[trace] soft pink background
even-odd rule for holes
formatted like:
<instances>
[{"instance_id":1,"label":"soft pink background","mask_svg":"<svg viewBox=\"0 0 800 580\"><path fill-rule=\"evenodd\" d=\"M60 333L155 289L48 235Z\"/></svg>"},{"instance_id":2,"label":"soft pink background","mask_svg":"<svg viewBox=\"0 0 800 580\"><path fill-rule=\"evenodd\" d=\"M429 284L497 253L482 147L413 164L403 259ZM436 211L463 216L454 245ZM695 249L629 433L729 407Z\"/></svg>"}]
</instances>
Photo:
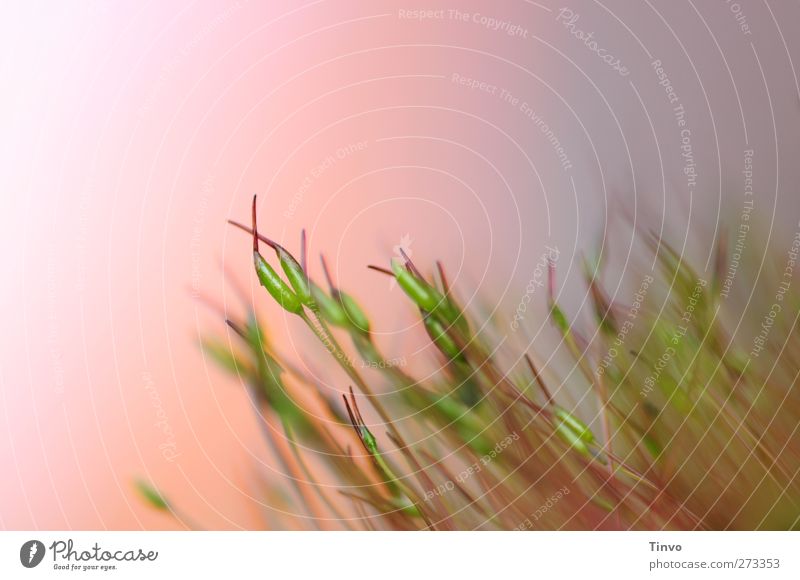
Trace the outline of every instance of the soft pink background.
<instances>
[{"instance_id":1,"label":"soft pink background","mask_svg":"<svg viewBox=\"0 0 800 580\"><path fill-rule=\"evenodd\" d=\"M630 247L617 216L649 214L680 242L696 232L698 263L705 264L717 221L740 213L743 149L756 150L757 213L767 226L796 227L799 88L791 57L798 54L798 8L787 3L740 2L752 31L744 35L726 2L569 3L581 26L633 71L623 79L555 20L561 5L549 2L239 2L21 4L5 9L0 27L2 85L0 111L0 204L3 268L0 382L0 526L7 528L171 528L177 523L145 508L132 491L133 477L153 479L194 518L215 529L261 526L255 464L264 449L240 386L205 362L196 346L200 334L225 331L219 319L194 298L200 292L242 312L219 266L223 261L242 281L250 281L248 239L224 224L229 217L246 220L251 194L260 193L261 228L296 251L300 228L307 227L313 256L324 248L341 283L363 300L389 345L410 318L384 278L364 270L366 263L384 263L406 234L420 264L443 258L467 300L473 290L511 317L546 243L560 248L559 274L575 287L579 253L598 254L596 242L610 225L612 252L623 263ZM689 114L701 183L690 196L681 173L680 135L649 63L661 58ZM401 19L399 10L456 6L522 27L525 38L491 30L479 18ZM568 153L573 169L564 171L546 137L519 108L526 101L544 118ZM284 352L302 351L308 337L287 339L285 319L259 296ZM456 84L454 73L498 87L494 94ZM529 336L541 329L543 316L529 315ZM520 99L516 105L500 98L501 89ZM167 441L158 416L175 436Z\"/></svg>"}]
</instances>

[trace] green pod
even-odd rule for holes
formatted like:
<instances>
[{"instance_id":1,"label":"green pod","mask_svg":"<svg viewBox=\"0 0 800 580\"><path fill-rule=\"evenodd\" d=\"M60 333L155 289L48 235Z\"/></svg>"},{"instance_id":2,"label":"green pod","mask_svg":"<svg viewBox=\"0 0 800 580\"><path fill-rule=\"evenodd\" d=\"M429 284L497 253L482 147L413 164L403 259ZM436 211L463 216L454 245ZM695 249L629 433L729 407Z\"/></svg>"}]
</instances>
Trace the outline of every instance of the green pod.
<instances>
[{"instance_id":1,"label":"green pod","mask_svg":"<svg viewBox=\"0 0 800 580\"><path fill-rule=\"evenodd\" d=\"M556 421L556 433L568 444L580 453L586 456L590 456L589 448L584 440L563 421Z\"/></svg>"},{"instance_id":2,"label":"green pod","mask_svg":"<svg viewBox=\"0 0 800 580\"><path fill-rule=\"evenodd\" d=\"M302 267L293 256L280 245L275 244L275 250L280 262L282 268L297 297L301 303L310 306L314 304L314 300L308 278Z\"/></svg>"},{"instance_id":3,"label":"green pod","mask_svg":"<svg viewBox=\"0 0 800 580\"><path fill-rule=\"evenodd\" d=\"M598 273L599 265L592 266L585 258L583 261L583 271L587 286L589 290L591 299L591 303L595 316L597 322L601 330L608 334L617 334L617 324L610 300L603 288L598 280Z\"/></svg>"},{"instance_id":4,"label":"green pod","mask_svg":"<svg viewBox=\"0 0 800 580\"><path fill-rule=\"evenodd\" d=\"M455 314L455 320L450 320L455 326L464 336L468 336L470 330L469 323L467 319L459 309L451 302L447 300L449 306Z\"/></svg>"},{"instance_id":5,"label":"green pod","mask_svg":"<svg viewBox=\"0 0 800 580\"><path fill-rule=\"evenodd\" d=\"M311 291L322 318L328 323L334 326L345 328L349 327L349 320L348 315L340 303L332 298L323 291L319 286L312 282L311 285Z\"/></svg>"},{"instance_id":6,"label":"green pod","mask_svg":"<svg viewBox=\"0 0 800 580\"><path fill-rule=\"evenodd\" d=\"M556 325L562 334L562 335L567 336L570 331L570 326L568 321L562 310L554 303L551 306L550 313L553 320Z\"/></svg>"},{"instance_id":7,"label":"green pod","mask_svg":"<svg viewBox=\"0 0 800 580\"><path fill-rule=\"evenodd\" d=\"M267 290L274 299L286 310L297 315L302 312L302 305L300 301L287 284L282 280L271 266L266 262L257 249L254 253L254 264L259 281Z\"/></svg>"},{"instance_id":8,"label":"green pod","mask_svg":"<svg viewBox=\"0 0 800 580\"><path fill-rule=\"evenodd\" d=\"M464 335L469 334L469 325L461 310L457 307L455 303L448 298L440 294L436 289L432 289L434 294L437 298L438 304L433 313L440 317L446 323L453 326Z\"/></svg>"},{"instance_id":9,"label":"green pod","mask_svg":"<svg viewBox=\"0 0 800 580\"><path fill-rule=\"evenodd\" d=\"M365 361L378 367L380 363L384 360L381 354L372 341L369 335L361 333L353 333L351 336L353 342L359 354ZM392 370L387 367L382 370Z\"/></svg>"},{"instance_id":10,"label":"green pod","mask_svg":"<svg viewBox=\"0 0 800 580\"><path fill-rule=\"evenodd\" d=\"M280 377L284 370L275 358L269 353L266 342L266 335L254 317L250 317L247 324L246 331L246 339L256 361L257 367L257 372L261 375L270 379L270 384L275 383L282 387Z\"/></svg>"},{"instance_id":11,"label":"green pod","mask_svg":"<svg viewBox=\"0 0 800 580\"><path fill-rule=\"evenodd\" d=\"M392 260L392 270L398 283L407 295L422 309L438 317L449 326L453 325L464 334L469 332L469 324L458 307L435 288L422 279L416 276L401 265L399 261Z\"/></svg>"},{"instance_id":12,"label":"green pod","mask_svg":"<svg viewBox=\"0 0 800 580\"><path fill-rule=\"evenodd\" d=\"M318 437L314 425L309 421L308 416L297 404L288 392L285 384L281 377L284 371L280 364L269 351L264 332L255 317L251 316L247 323L246 331L243 337L250 348L252 356L256 364L256 368L249 381L254 394L258 397L259 403L264 403L278 416L286 430L299 434L305 442L316 441Z\"/></svg>"},{"instance_id":13,"label":"green pod","mask_svg":"<svg viewBox=\"0 0 800 580\"><path fill-rule=\"evenodd\" d=\"M437 307L442 299L441 295L433 288L425 282L415 276L401 265L399 261L393 260L391 266L397 282L407 295L421 308L429 312L433 312Z\"/></svg>"},{"instance_id":14,"label":"green pod","mask_svg":"<svg viewBox=\"0 0 800 580\"><path fill-rule=\"evenodd\" d=\"M407 515L411 517L422 517L418 507L414 503L401 502L395 499L392 503L393 506L401 511Z\"/></svg>"},{"instance_id":15,"label":"green pod","mask_svg":"<svg viewBox=\"0 0 800 580\"><path fill-rule=\"evenodd\" d=\"M268 350L264 333L256 320L252 319L248 321L246 338L257 364L256 372L251 381L251 385L255 390L256 394L280 419L285 429L298 433L307 442L317 439L316 430L306 414L297 404L288 392L285 384L281 377L284 371L280 364Z\"/></svg>"},{"instance_id":16,"label":"green pod","mask_svg":"<svg viewBox=\"0 0 800 580\"><path fill-rule=\"evenodd\" d=\"M250 367L242 360L237 355L229 346L215 339L202 339L200 345L204 353L214 360L216 364L231 374L246 374L250 372Z\"/></svg>"},{"instance_id":17,"label":"green pod","mask_svg":"<svg viewBox=\"0 0 800 580\"><path fill-rule=\"evenodd\" d=\"M426 331L433 342L437 347L448 359L453 360L461 358L461 352L454 340L448 335L445 328L441 322L428 313L423 313L423 321Z\"/></svg>"},{"instance_id":18,"label":"green pod","mask_svg":"<svg viewBox=\"0 0 800 580\"><path fill-rule=\"evenodd\" d=\"M594 495L591 499L592 502L608 512L612 512L617 508L614 504L609 501L604 499L598 495Z\"/></svg>"},{"instance_id":19,"label":"green pod","mask_svg":"<svg viewBox=\"0 0 800 580\"><path fill-rule=\"evenodd\" d=\"M361 426L359 429L362 441L369 452L373 455L378 455L379 453L378 447L376 439L369 429L365 426Z\"/></svg>"},{"instance_id":20,"label":"green pod","mask_svg":"<svg viewBox=\"0 0 800 580\"><path fill-rule=\"evenodd\" d=\"M139 479L135 483L138 492L150 506L158 510L165 511L170 511L170 507L169 503L157 489L144 480Z\"/></svg>"},{"instance_id":21,"label":"green pod","mask_svg":"<svg viewBox=\"0 0 800 580\"><path fill-rule=\"evenodd\" d=\"M454 425L462 440L466 442L481 456L490 454L495 445L483 434L484 426L469 409L451 397L432 397L432 404L445 418L448 426Z\"/></svg>"},{"instance_id":22,"label":"green pod","mask_svg":"<svg viewBox=\"0 0 800 580\"><path fill-rule=\"evenodd\" d=\"M656 440L652 437L648 435L644 435L642 438L642 442L647 450L653 458L658 459L661 454L663 450Z\"/></svg>"},{"instance_id":23,"label":"green pod","mask_svg":"<svg viewBox=\"0 0 800 580\"><path fill-rule=\"evenodd\" d=\"M335 292L338 297L340 303L348 319L352 326L364 333L368 333L370 329L370 324L366 315L354 299L349 295L338 290Z\"/></svg>"},{"instance_id":24,"label":"green pod","mask_svg":"<svg viewBox=\"0 0 800 580\"><path fill-rule=\"evenodd\" d=\"M573 432L581 440L587 443L593 443L595 438L592 432L586 424L560 407L556 407L554 411L554 415L558 419L560 424L565 426Z\"/></svg>"}]
</instances>

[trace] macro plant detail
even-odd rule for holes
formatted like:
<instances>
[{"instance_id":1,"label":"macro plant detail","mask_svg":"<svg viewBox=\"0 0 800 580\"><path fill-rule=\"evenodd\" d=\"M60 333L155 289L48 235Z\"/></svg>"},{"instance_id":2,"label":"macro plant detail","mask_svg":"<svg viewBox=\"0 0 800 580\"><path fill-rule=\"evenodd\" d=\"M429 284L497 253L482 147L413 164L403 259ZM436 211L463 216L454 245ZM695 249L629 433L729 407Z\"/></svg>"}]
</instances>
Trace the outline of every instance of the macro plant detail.
<instances>
[{"instance_id":1,"label":"macro plant detail","mask_svg":"<svg viewBox=\"0 0 800 580\"><path fill-rule=\"evenodd\" d=\"M497 340L497 329L461 304L440 262L435 265L435 276L428 276L402 251L385 266L368 266L378 274L391 277L402 290L439 356L439 372L419 380L402 366L384 363L398 354L383 352L375 339L370 319L354 296L335 285L325 259L321 258L322 285L311 276L304 231L301 235L299 258L258 231L255 196L250 225L229 222L252 238L253 269L264 292L260 299L274 301L290 316L297 316L331 356L320 365L339 365L347 379L335 394L277 352L269 337L269 326L242 295L249 312L240 318L224 319L236 339L232 349L223 337L209 337L202 342L204 353L246 386L265 439L284 477L266 482L266 528L436 530L610 529L797 529L800 524L800 446L796 421L800 408L796 381L800 346L794 318L775 319L761 356L754 356L738 324L731 326L720 294L728 257L724 240L717 245L716 266L708 283L681 255L656 236L639 231L655 267L644 272L631 304L613 300L602 284L604 264L584 264L583 275L594 319L580 324L558 303L554 262L548 262L548 318L561 337L560 349L577 371L565 378L538 363L536 352L512 352ZM155 487L139 481L139 492L154 507L188 521ZM797 313L800 296L791 287L782 293L783 311ZM755 292L750 306L768 313L770 297ZM366 378L360 371L351 352L370 365L380 379ZM261 252L261 243L273 250L283 277ZM372 423L362 413L369 408L380 420Z\"/></svg>"}]
</instances>

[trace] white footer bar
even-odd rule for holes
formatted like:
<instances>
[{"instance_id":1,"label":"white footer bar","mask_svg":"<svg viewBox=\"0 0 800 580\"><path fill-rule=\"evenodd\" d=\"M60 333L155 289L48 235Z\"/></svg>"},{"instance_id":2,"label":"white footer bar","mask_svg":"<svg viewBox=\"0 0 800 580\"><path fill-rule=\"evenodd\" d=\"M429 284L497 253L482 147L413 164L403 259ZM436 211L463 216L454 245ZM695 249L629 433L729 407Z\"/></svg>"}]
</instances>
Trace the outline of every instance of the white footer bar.
<instances>
[{"instance_id":1,"label":"white footer bar","mask_svg":"<svg viewBox=\"0 0 800 580\"><path fill-rule=\"evenodd\" d=\"M435 577L492 580L511 578L621 578L743 578L800 578L800 534L791 532L497 532L412 533L388 532L65 532L0 532L0 578L188 578L241 577L347 579L361 578L426 580Z\"/></svg>"}]
</instances>

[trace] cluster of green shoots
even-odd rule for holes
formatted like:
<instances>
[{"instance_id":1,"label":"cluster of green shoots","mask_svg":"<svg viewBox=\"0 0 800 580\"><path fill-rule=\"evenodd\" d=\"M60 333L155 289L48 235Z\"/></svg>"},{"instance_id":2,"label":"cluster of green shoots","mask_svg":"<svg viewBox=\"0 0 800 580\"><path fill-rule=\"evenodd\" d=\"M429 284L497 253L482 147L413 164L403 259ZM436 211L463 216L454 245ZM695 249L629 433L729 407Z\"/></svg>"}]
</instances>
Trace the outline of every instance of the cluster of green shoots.
<instances>
[{"instance_id":1,"label":"cluster of green shoots","mask_svg":"<svg viewBox=\"0 0 800 580\"><path fill-rule=\"evenodd\" d=\"M561 337L561 350L575 364L566 389L551 368L538 368L534 353L509 353L519 364L501 366L497 350L458 299L439 263L434 277L426 277L405 254L385 268L369 267L395 279L419 317L439 357L439 371L420 381L382 352L372 333L369 318L352 295L335 286L323 259L326 289L310 277L303 234L299 261L285 248L257 232L255 197L251 227L230 222L252 236L255 273L270 297L290 315L301 319L347 376L336 396L290 362L280 359L254 309L241 320L226 320L236 342L210 338L202 343L206 353L245 384L278 467L265 492L265 527L276 529L510 530L537 529L794 529L800 523L800 443L797 432L800 403L796 383L800 365L800 346L794 320L774 321L769 344L757 358L750 355L747 330L725 328L720 295L721 276L728 258L719 244L716 270L708 284L669 246L652 236L644 236L655 265L633 305L613 301L600 283L600 268L584 268L594 320L580 329L558 303L551 263L547 315ZM151 486L140 481L140 491L153 507L177 515L177 507ZM261 242L273 250L285 278L260 253ZM353 352L374 370L368 381L353 362ZM789 293L783 311L797 313L798 297ZM368 408L379 420L370 424L361 413ZM759 307L764 299L755 296L750 305ZM581 393L579 405L568 393Z\"/></svg>"}]
</instances>

